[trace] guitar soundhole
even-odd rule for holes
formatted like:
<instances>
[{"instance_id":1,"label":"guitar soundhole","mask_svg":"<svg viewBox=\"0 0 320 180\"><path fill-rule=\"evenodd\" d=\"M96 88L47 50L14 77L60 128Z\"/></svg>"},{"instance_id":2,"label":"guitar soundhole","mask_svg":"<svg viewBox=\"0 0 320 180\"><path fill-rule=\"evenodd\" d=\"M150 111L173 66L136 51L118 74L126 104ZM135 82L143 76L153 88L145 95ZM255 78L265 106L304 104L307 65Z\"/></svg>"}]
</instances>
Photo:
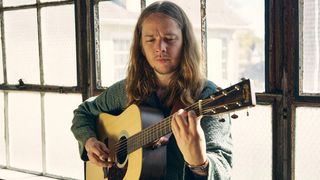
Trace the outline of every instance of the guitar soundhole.
<instances>
[{"instance_id":1,"label":"guitar soundhole","mask_svg":"<svg viewBox=\"0 0 320 180\"><path fill-rule=\"evenodd\" d=\"M117 160L119 164L123 164L126 160L127 156L127 138L124 136L123 135L120 139L119 144L120 144L117 154Z\"/></svg>"}]
</instances>

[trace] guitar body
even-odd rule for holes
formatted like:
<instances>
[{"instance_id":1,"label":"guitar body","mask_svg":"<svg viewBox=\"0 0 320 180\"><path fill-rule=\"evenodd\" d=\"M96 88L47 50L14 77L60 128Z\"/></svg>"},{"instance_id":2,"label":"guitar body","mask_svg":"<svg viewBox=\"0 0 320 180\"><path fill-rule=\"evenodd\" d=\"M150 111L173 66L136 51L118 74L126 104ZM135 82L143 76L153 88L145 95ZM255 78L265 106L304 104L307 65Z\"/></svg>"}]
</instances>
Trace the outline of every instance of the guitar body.
<instances>
[{"instance_id":1,"label":"guitar body","mask_svg":"<svg viewBox=\"0 0 320 180\"><path fill-rule=\"evenodd\" d=\"M140 148L130 153L127 153L126 140L130 137L141 131L143 129L161 120L163 117L159 111L151 108L143 108L139 109L139 107L135 105L131 105L122 113L118 116L114 116L109 114L103 113L100 114L98 124L98 130L99 140L105 143L109 149L120 149L118 153L111 151L109 161L115 162L111 168L103 168L95 165L90 162L86 162L86 180L115 180L156 179L162 179L165 173L166 155L166 145L156 149L148 148ZM124 143L119 148L118 148L120 142Z\"/></svg>"}]
</instances>

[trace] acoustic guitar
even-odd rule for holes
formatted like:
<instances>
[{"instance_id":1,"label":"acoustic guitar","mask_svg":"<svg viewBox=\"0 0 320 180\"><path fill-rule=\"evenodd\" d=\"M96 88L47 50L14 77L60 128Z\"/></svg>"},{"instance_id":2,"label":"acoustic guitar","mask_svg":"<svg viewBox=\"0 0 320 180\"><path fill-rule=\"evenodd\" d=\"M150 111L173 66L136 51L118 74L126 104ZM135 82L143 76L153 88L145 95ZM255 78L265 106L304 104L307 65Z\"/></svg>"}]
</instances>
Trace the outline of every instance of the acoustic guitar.
<instances>
[{"instance_id":1,"label":"acoustic guitar","mask_svg":"<svg viewBox=\"0 0 320 180\"><path fill-rule=\"evenodd\" d=\"M171 127L171 122L172 116L163 119L163 117L159 110L146 107L139 107L135 105L131 105L119 115L115 116L105 113L100 114L97 124L98 132L98 139L106 144L110 151L109 161L113 162L112 168L104 168L93 165L90 161L86 162L86 167L85 174L86 180L127 180L150 179L154 180L159 179L163 179L165 172L166 146L154 149L146 146L163 136L172 132ZM186 111L194 110L197 115L211 116L217 114L240 109L256 105L255 93L253 92L252 83L248 78L241 82L212 94L209 98L201 100L185 108Z\"/></svg>"}]
</instances>

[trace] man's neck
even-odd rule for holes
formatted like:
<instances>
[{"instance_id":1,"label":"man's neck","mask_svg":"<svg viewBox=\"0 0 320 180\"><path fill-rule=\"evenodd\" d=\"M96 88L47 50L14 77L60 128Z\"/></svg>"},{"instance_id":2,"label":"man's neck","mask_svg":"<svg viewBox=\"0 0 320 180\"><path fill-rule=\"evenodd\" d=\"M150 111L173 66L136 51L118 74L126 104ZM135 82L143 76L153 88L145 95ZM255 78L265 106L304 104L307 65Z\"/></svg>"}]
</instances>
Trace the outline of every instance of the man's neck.
<instances>
[{"instance_id":1,"label":"man's neck","mask_svg":"<svg viewBox=\"0 0 320 180\"><path fill-rule=\"evenodd\" d=\"M173 73L169 74L159 74L157 73L158 85L159 89L167 89L170 83L172 75L173 75Z\"/></svg>"},{"instance_id":2,"label":"man's neck","mask_svg":"<svg viewBox=\"0 0 320 180\"><path fill-rule=\"evenodd\" d=\"M161 100L167 92L169 84L170 84L170 78L171 76L164 75L160 75L159 77L158 75L158 82L157 95Z\"/></svg>"}]
</instances>

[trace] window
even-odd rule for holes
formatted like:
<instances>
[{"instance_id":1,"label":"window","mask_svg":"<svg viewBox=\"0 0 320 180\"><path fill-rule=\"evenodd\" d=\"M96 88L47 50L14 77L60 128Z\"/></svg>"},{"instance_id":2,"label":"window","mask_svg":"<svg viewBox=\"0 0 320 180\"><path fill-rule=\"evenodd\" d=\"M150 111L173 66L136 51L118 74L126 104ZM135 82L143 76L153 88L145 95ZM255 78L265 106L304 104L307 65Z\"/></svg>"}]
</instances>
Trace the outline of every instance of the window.
<instances>
[{"instance_id":1,"label":"window","mask_svg":"<svg viewBox=\"0 0 320 180\"><path fill-rule=\"evenodd\" d=\"M319 147L320 142L318 140L319 133L319 129L320 125L318 120L320 109L315 107L298 107L296 113L296 157L295 161L296 165L295 172L295 179L299 180L306 179L317 179L319 176L319 168L318 164L320 157L317 153L311 153L319 151Z\"/></svg>"},{"instance_id":2,"label":"window","mask_svg":"<svg viewBox=\"0 0 320 180\"><path fill-rule=\"evenodd\" d=\"M74 2L69 0L23 0L3 0L1 10L1 34L2 38L1 45L1 83L0 104L1 108L0 129L0 167L18 170L24 172L58 178L68 178L83 179L83 162L79 159L77 143L74 139L70 129L72 116L72 112L82 100L81 89L78 88L77 76L75 8ZM62 101L64 106L61 106Z\"/></svg>"},{"instance_id":3,"label":"window","mask_svg":"<svg viewBox=\"0 0 320 180\"><path fill-rule=\"evenodd\" d=\"M0 135L0 166L61 179L83 179L83 164L78 155L77 145L69 129L72 116L71 112L82 100L99 93L105 88L124 77L134 27L142 6L149 5L154 0L97 0L93 1L71 0L3 0L1 10L1 38L0 89ZM319 3L315 0L266 0L250 0L246 1L236 0L213 1L195 0L176 0L175 2L185 9L193 24L206 64L207 77L222 87L226 87L246 77L254 80L257 91L258 106L249 110L249 117L246 110L238 112L239 118L233 120L234 156L234 179L312 179L318 177L317 154L307 158L308 150L317 151L317 121L319 106L320 72L319 59ZM57 147L68 147L62 155ZM26 135L19 133L23 130L30 132ZM23 153L32 154L22 159ZM67 157L69 165L62 164ZM34 148L25 148L25 143ZM64 101L64 107L60 106L60 101ZM56 141L57 137L66 141ZM28 158L33 158L32 163Z\"/></svg>"},{"instance_id":4,"label":"window","mask_svg":"<svg viewBox=\"0 0 320 180\"><path fill-rule=\"evenodd\" d=\"M232 124L233 152L233 166L232 179L249 180L263 179L264 180L272 180L272 114L272 110L271 106L264 106L260 105L248 110L242 110L236 113L239 117L237 119L233 119ZM254 167L254 170L251 169Z\"/></svg>"},{"instance_id":5,"label":"window","mask_svg":"<svg viewBox=\"0 0 320 180\"><path fill-rule=\"evenodd\" d=\"M319 2L315 0L301 0L296 2L300 13L296 15L300 22L298 27L296 30L299 35L299 39L296 43L299 48L299 58L297 58L296 69L300 69L295 78L299 88L296 89L296 93L297 105L295 113L295 143L294 176L296 180L307 179L315 179L319 176L318 167L318 161L320 157L317 153L310 153L313 152L317 152L319 143L316 137L319 135L318 130L319 124L317 120L319 116L320 98L320 80L319 33L319 11L320 9Z\"/></svg>"},{"instance_id":6,"label":"window","mask_svg":"<svg viewBox=\"0 0 320 180\"><path fill-rule=\"evenodd\" d=\"M225 1L207 1L207 49L208 55L207 64L208 78L214 81L222 87L226 87L237 82L242 78L249 78L253 80L257 91L262 93L264 90L264 66L265 62L264 53L264 23L263 19L264 15L264 1L248 1L229 0Z\"/></svg>"},{"instance_id":7,"label":"window","mask_svg":"<svg viewBox=\"0 0 320 180\"><path fill-rule=\"evenodd\" d=\"M320 45L319 32L319 22L320 9L319 2L315 0L304 0L303 5L301 4L302 23L301 28L302 37L301 41L302 45L301 54L302 54L301 65L303 67L301 70L301 74L303 78L302 83L302 93L320 93L320 52L319 43Z\"/></svg>"},{"instance_id":8,"label":"window","mask_svg":"<svg viewBox=\"0 0 320 180\"><path fill-rule=\"evenodd\" d=\"M3 11L4 25L4 35L6 39L5 44L5 49L7 68L7 80L9 84L16 84L20 78L26 83L33 84L40 84L39 54L39 49L37 27L37 13L35 8L30 8L32 9L27 9L7 11Z\"/></svg>"},{"instance_id":9,"label":"window","mask_svg":"<svg viewBox=\"0 0 320 180\"><path fill-rule=\"evenodd\" d=\"M239 81L243 77L250 78L254 80L256 88L259 92L263 92L265 87L264 76L264 66L265 62L264 53L264 23L263 19L264 15L264 1L239 1L235 0L221 1L207 1L206 7L207 17L207 27L206 31L201 31L201 24L200 1L196 0L187 1L186 0L173 1L183 8L192 22L196 37L202 47L203 54L207 54L207 70L208 78L224 88ZM97 85L101 79L102 88L108 86L119 80L124 78L134 26L138 17L141 8L128 2L131 1L99 1L97 11L99 22L94 26L98 27L98 36L95 37L98 39L97 64L96 68L98 73ZM250 179L255 180L262 175L267 179L272 179L272 110L271 106L261 106L249 110L250 116L246 117L246 111L239 112L241 118L234 120L233 129L236 156L234 164L234 174L235 179ZM256 161L258 157L260 166L256 166L256 171L252 172L250 168ZM207 36L206 43L202 38L202 34ZM263 118L257 119L258 114L264 114ZM146 6L155 1L147 0ZM243 142L246 138L252 140L245 143ZM247 168L244 168L243 164L248 164ZM135 4L141 4L137 0ZM264 157L259 155L264 153Z\"/></svg>"},{"instance_id":10,"label":"window","mask_svg":"<svg viewBox=\"0 0 320 180\"><path fill-rule=\"evenodd\" d=\"M139 15L140 9L140 4L139 0L135 0L133 1L102 1L97 4L98 8L96 13L99 18L99 23L95 24L95 26L99 27L97 32L98 36L96 36L97 40L99 41L98 45L99 51L97 51L97 64L101 64L97 66L98 75L97 82L98 86L106 87L111 85L115 82L125 77L127 64L128 64L128 57L134 29L135 24Z\"/></svg>"}]
</instances>

